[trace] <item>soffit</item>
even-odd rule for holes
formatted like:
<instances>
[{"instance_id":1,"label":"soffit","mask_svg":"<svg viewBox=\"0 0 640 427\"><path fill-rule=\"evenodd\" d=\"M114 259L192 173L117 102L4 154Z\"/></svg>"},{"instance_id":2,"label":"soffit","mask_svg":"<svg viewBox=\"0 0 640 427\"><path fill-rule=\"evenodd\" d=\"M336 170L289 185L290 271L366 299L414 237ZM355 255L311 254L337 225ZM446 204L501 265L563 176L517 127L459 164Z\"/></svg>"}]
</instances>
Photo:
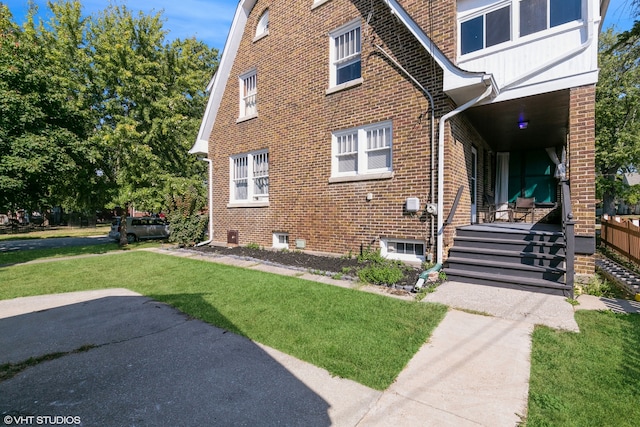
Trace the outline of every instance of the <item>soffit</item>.
<instances>
[{"instance_id":1,"label":"soffit","mask_svg":"<svg viewBox=\"0 0 640 427\"><path fill-rule=\"evenodd\" d=\"M569 112L569 90L563 90L518 99L494 103L471 108L464 113L494 151L514 151L565 145L568 126ZM519 122L528 122L526 129L520 129Z\"/></svg>"}]
</instances>

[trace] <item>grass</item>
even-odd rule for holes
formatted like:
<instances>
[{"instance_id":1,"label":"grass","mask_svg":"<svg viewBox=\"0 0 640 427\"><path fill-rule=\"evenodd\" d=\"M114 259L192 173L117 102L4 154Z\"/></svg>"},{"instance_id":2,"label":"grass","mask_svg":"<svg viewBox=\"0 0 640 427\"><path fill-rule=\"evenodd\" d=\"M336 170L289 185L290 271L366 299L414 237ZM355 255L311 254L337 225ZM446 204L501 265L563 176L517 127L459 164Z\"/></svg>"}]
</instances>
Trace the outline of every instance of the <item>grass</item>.
<instances>
[{"instance_id":1,"label":"grass","mask_svg":"<svg viewBox=\"0 0 640 427\"><path fill-rule=\"evenodd\" d=\"M533 335L532 358L527 427L550 426L637 426L640 419L640 324L640 315L615 314L608 312L579 311L575 314L581 333L560 332L546 327L536 327Z\"/></svg>"},{"instance_id":2,"label":"grass","mask_svg":"<svg viewBox=\"0 0 640 427\"><path fill-rule=\"evenodd\" d=\"M326 369L334 375L351 379L377 390L386 390L444 316L446 308L440 305L402 301L378 295L316 283L295 278L153 253L136 251L113 256L64 260L53 263L23 265L0 269L0 300L23 296L115 287L124 287L167 303L192 316L267 345Z\"/></svg>"},{"instance_id":3,"label":"grass","mask_svg":"<svg viewBox=\"0 0 640 427\"><path fill-rule=\"evenodd\" d=\"M5 240L16 240L37 239L48 238L71 237L84 237L100 235L107 235L110 228L110 224L108 225L98 225L97 227L85 228L58 227L45 229L26 233L10 234L0 234L0 241Z\"/></svg>"},{"instance_id":4,"label":"grass","mask_svg":"<svg viewBox=\"0 0 640 427\"><path fill-rule=\"evenodd\" d=\"M130 244L124 248L120 248L117 243L108 243L96 245L88 245L50 249L41 249L23 250L0 253L0 266L14 265L36 260L57 258L82 255L97 254L103 254L108 252L156 247L161 243L149 241L150 242L143 242Z\"/></svg>"}]
</instances>

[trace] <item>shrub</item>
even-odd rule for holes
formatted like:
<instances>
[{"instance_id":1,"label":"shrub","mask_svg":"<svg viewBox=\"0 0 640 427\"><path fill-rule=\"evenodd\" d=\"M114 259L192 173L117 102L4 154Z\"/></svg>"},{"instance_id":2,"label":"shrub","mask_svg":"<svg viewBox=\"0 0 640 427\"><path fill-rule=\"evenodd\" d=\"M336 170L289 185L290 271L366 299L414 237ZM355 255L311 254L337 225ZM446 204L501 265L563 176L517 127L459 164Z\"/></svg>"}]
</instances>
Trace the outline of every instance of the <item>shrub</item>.
<instances>
[{"instance_id":1,"label":"shrub","mask_svg":"<svg viewBox=\"0 0 640 427\"><path fill-rule=\"evenodd\" d=\"M171 232L169 241L185 246L194 246L197 242L202 241L205 235L208 222L208 216L200 213L203 211L206 201L204 196L193 186L189 186L184 189L181 195L175 193L168 196L169 211L167 215Z\"/></svg>"},{"instance_id":2,"label":"shrub","mask_svg":"<svg viewBox=\"0 0 640 427\"><path fill-rule=\"evenodd\" d=\"M378 263L371 264L363 268L358 271L358 276L360 280L368 283L382 285L391 285L400 281L405 276L400 266L391 262L382 264Z\"/></svg>"}]
</instances>

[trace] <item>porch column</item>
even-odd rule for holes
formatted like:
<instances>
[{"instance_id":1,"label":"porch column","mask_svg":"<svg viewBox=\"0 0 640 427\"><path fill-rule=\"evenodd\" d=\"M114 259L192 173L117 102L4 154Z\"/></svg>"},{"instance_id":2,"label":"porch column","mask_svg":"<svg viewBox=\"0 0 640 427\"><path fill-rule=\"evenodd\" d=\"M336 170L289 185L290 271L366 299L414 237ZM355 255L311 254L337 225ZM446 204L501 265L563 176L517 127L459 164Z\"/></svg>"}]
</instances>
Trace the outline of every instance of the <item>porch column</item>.
<instances>
[{"instance_id":1,"label":"porch column","mask_svg":"<svg viewBox=\"0 0 640 427\"><path fill-rule=\"evenodd\" d=\"M581 236L595 238L595 85L571 88L570 95L568 141L568 175L570 182L571 200L575 223L575 233L577 238ZM575 262L575 273L591 275L595 270L595 255L577 255Z\"/></svg>"}]
</instances>

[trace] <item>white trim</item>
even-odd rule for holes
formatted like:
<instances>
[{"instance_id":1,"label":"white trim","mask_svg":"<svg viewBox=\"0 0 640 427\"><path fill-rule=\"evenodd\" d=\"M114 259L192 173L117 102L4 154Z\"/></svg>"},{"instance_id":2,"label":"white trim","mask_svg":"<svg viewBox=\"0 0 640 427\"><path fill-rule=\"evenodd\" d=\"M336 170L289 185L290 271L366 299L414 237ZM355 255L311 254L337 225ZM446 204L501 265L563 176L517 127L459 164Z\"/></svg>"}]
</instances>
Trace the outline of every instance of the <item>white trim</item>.
<instances>
[{"instance_id":1,"label":"white trim","mask_svg":"<svg viewBox=\"0 0 640 427\"><path fill-rule=\"evenodd\" d=\"M424 262L426 258L426 245L424 241L420 240L405 239L385 238L381 238L380 241L380 248L381 246L380 255L388 259L398 260L408 262ZM397 243L405 244L422 245L422 255L415 255L415 245L413 254L397 253L394 248ZM393 245L389 246L391 242Z\"/></svg>"},{"instance_id":2,"label":"white trim","mask_svg":"<svg viewBox=\"0 0 640 427\"><path fill-rule=\"evenodd\" d=\"M195 154L201 153L206 154L208 150L209 139L224 94L224 90L227 84L246 24L249 14L258 0L240 0L234 16L228 36L224 46L218 68L210 84L211 92L199 130L198 135L194 144L188 153Z\"/></svg>"},{"instance_id":3,"label":"white trim","mask_svg":"<svg viewBox=\"0 0 640 427\"><path fill-rule=\"evenodd\" d=\"M268 185L269 173L268 169L269 163L269 150L257 150L250 152L233 155L229 157L229 202L228 207L233 207L254 206L269 203ZM266 188L267 194L256 193L256 182L259 178L263 180L267 178ZM239 187L236 184L237 180L245 182L246 187L243 192L246 192L246 198L236 198L236 193ZM236 173L242 174L237 178ZM255 169L257 164L258 170ZM260 187L261 189L266 187Z\"/></svg>"},{"instance_id":4,"label":"white trim","mask_svg":"<svg viewBox=\"0 0 640 427\"><path fill-rule=\"evenodd\" d=\"M331 179L338 178L350 178L351 181L353 177L369 176L383 174L389 174L393 172L393 124L391 120L358 127L340 130L332 132L331 141ZM355 147L356 167L354 171L340 172L338 159L339 155L338 150L339 138L349 135L355 135ZM374 151L388 151L389 155L389 167L371 169L367 167L369 162L368 154ZM367 147L368 137L368 132L383 130L389 145L384 147L371 149Z\"/></svg>"},{"instance_id":5,"label":"white trim","mask_svg":"<svg viewBox=\"0 0 640 427\"><path fill-rule=\"evenodd\" d=\"M260 16L257 23L256 28L255 36L253 41L259 40L259 39L264 37L269 34L269 8L266 8Z\"/></svg>"},{"instance_id":6,"label":"white trim","mask_svg":"<svg viewBox=\"0 0 640 427\"><path fill-rule=\"evenodd\" d=\"M239 95L239 113L238 120L242 121L242 120L255 117L257 116L257 102L258 98L257 75L257 70L255 67L241 74L238 79Z\"/></svg>"},{"instance_id":7,"label":"white trim","mask_svg":"<svg viewBox=\"0 0 640 427\"><path fill-rule=\"evenodd\" d=\"M274 232L272 236L272 248L277 249L289 249L289 234L285 232ZM279 238L284 236L286 239L286 243L280 243L280 239Z\"/></svg>"},{"instance_id":8,"label":"white trim","mask_svg":"<svg viewBox=\"0 0 640 427\"><path fill-rule=\"evenodd\" d=\"M382 173L376 173L366 174L354 176L348 176L330 177L328 183L338 183L360 181L377 180L390 179L394 177L394 172L386 172Z\"/></svg>"},{"instance_id":9,"label":"white trim","mask_svg":"<svg viewBox=\"0 0 640 427\"><path fill-rule=\"evenodd\" d=\"M311 10L312 10L330 1L331 0L314 0L313 5L312 3Z\"/></svg>"},{"instance_id":10,"label":"white trim","mask_svg":"<svg viewBox=\"0 0 640 427\"><path fill-rule=\"evenodd\" d=\"M227 208L254 208L269 207L270 205L268 201L266 202L243 202L245 203L239 202L227 203Z\"/></svg>"},{"instance_id":11,"label":"white trim","mask_svg":"<svg viewBox=\"0 0 640 427\"><path fill-rule=\"evenodd\" d=\"M341 65L359 63L362 67L362 59L361 55L362 49L362 27L360 17L353 20L333 30L329 34L329 61L330 71L329 88L332 88L345 85L355 80L361 79L362 75L358 78L347 81L340 84L336 84L337 78L337 72ZM337 38L347 34L355 30L358 30L358 44L353 46L358 51L355 53L347 54L342 58L338 60L336 57L336 53L335 42Z\"/></svg>"},{"instance_id":12,"label":"white trim","mask_svg":"<svg viewBox=\"0 0 640 427\"><path fill-rule=\"evenodd\" d=\"M349 81L339 85L334 86L326 90L325 94L328 95L348 89L352 87L358 86L362 84L364 80L361 76L360 78Z\"/></svg>"}]
</instances>

